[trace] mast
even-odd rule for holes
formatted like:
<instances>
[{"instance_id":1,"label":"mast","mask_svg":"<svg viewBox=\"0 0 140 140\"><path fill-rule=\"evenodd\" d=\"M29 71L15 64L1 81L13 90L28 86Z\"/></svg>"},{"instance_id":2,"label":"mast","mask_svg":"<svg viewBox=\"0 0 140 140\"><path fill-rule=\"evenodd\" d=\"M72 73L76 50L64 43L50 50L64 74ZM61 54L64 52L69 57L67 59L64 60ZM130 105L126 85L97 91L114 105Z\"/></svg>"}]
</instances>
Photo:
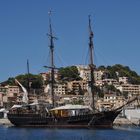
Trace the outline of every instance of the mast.
<instances>
[{"instance_id":1,"label":"mast","mask_svg":"<svg viewBox=\"0 0 140 140\"><path fill-rule=\"evenodd\" d=\"M50 66L51 70L51 88L52 102L52 106L55 107L54 94L54 68L55 70L54 61L54 39L55 39L57 38L53 36L52 28L51 21L51 11L49 11L48 15L49 13L49 34L48 34L50 41L50 45L49 45L51 58L50 62L51 64L51 68Z\"/></svg>"},{"instance_id":2,"label":"mast","mask_svg":"<svg viewBox=\"0 0 140 140\"><path fill-rule=\"evenodd\" d=\"M92 99L92 103L91 108L92 106L93 111L95 111L95 107L94 94L94 72L95 66L93 62L93 53L94 49L93 40L94 35L91 28L91 23L90 14L89 16L89 46L90 56L90 60L89 64L90 72L91 76L90 74L91 77L90 78L89 85L91 89Z\"/></svg>"},{"instance_id":3,"label":"mast","mask_svg":"<svg viewBox=\"0 0 140 140\"><path fill-rule=\"evenodd\" d=\"M29 64L29 60L27 58L27 81L28 83L27 84L28 88L27 86L28 90L29 94L30 92L30 79L29 75L30 77L29 73L30 75Z\"/></svg>"}]
</instances>

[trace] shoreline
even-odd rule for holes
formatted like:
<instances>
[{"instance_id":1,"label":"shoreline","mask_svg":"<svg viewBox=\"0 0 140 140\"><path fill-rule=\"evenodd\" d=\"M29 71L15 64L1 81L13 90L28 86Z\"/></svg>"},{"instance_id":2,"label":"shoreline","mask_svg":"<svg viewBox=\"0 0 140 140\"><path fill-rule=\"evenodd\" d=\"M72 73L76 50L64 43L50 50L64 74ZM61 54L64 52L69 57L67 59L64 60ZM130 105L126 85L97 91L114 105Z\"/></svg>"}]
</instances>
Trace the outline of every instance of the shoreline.
<instances>
[{"instance_id":1,"label":"shoreline","mask_svg":"<svg viewBox=\"0 0 140 140\"><path fill-rule=\"evenodd\" d=\"M113 126L140 126L140 123L138 119L132 119L130 120L126 118L116 118L113 123Z\"/></svg>"},{"instance_id":2,"label":"shoreline","mask_svg":"<svg viewBox=\"0 0 140 140\"><path fill-rule=\"evenodd\" d=\"M1 118L0 121L0 125L12 126L12 123L6 118Z\"/></svg>"}]
</instances>

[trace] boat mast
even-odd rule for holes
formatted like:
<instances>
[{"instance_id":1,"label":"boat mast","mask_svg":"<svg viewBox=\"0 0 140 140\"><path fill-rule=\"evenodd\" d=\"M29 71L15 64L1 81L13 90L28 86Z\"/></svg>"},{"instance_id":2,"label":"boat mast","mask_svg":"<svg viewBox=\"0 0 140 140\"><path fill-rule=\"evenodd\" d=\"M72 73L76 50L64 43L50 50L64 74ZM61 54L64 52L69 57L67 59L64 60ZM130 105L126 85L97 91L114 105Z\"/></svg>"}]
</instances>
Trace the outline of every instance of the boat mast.
<instances>
[{"instance_id":1,"label":"boat mast","mask_svg":"<svg viewBox=\"0 0 140 140\"><path fill-rule=\"evenodd\" d=\"M50 39L50 46L49 44L51 59L51 68L50 66L51 70L51 88L52 102L52 106L55 107L54 94L54 68L55 70L54 61L54 39L55 39L57 38L53 36L52 28L51 21L51 11L49 11L48 15L49 13L49 34L48 35Z\"/></svg>"},{"instance_id":2,"label":"boat mast","mask_svg":"<svg viewBox=\"0 0 140 140\"><path fill-rule=\"evenodd\" d=\"M89 47L90 57L90 61L89 65L91 77L90 78L89 85L91 89L92 99L92 106L91 104L93 111L95 111L95 107L94 94L94 72L95 66L93 62L93 53L94 49L93 40L94 35L91 29L91 23L90 14L89 17Z\"/></svg>"},{"instance_id":3,"label":"boat mast","mask_svg":"<svg viewBox=\"0 0 140 140\"><path fill-rule=\"evenodd\" d=\"M28 90L28 93L30 93L30 76L29 78L30 74L29 65L29 60L27 58L27 81L28 83L27 84L28 88L27 86Z\"/></svg>"}]
</instances>

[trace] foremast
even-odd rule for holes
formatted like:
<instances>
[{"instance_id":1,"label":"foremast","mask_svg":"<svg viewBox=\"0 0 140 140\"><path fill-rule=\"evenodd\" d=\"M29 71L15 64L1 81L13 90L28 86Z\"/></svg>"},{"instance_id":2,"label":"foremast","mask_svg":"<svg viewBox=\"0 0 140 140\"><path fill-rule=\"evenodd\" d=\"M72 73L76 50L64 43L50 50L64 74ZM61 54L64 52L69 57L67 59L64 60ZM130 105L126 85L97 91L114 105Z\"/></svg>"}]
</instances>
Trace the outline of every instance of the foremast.
<instances>
[{"instance_id":1,"label":"foremast","mask_svg":"<svg viewBox=\"0 0 140 140\"><path fill-rule=\"evenodd\" d=\"M94 94L95 96L94 91L94 81L95 83L94 78L94 72L95 66L93 62L94 62L93 59L93 53L94 49L93 40L94 35L91 28L91 23L90 14L88 18L89 18L89 50L90 54L89 55L90 59L89 62L90 60L89 64L90 72L91 75L90 76L89 85L91 89L92 99L91 106L93 110L94 113L95 110L95 103Z\"/></svg>"}]
</instances>

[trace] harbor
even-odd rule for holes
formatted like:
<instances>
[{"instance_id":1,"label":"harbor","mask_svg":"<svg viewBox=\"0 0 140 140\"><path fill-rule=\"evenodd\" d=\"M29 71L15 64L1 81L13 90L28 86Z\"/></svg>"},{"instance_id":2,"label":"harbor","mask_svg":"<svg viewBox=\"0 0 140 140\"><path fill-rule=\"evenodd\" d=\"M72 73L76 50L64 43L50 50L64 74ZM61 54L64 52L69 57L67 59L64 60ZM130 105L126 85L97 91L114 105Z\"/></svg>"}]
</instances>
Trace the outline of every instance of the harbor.
<instances>
[{"instance_id":1,"label":"harbor","mask_svg":"<svg viewBox=\"0 0 140 140\"><path fill-rule=\"evenodd\" d=\"M0 140L94 140L140 140L140 67L139 63L140 57L139 37L140 21L139 17L140 9L140 1L114 1L110 0L106 1L91 0L83 1L74 1L76 0L67 1L63 0L59 1L53 0L27 1L8 0L6 1L0 1L0 17L1 21L0 28L0 47L1 45L0 57Z\"/></svg>"}]
</instances>

